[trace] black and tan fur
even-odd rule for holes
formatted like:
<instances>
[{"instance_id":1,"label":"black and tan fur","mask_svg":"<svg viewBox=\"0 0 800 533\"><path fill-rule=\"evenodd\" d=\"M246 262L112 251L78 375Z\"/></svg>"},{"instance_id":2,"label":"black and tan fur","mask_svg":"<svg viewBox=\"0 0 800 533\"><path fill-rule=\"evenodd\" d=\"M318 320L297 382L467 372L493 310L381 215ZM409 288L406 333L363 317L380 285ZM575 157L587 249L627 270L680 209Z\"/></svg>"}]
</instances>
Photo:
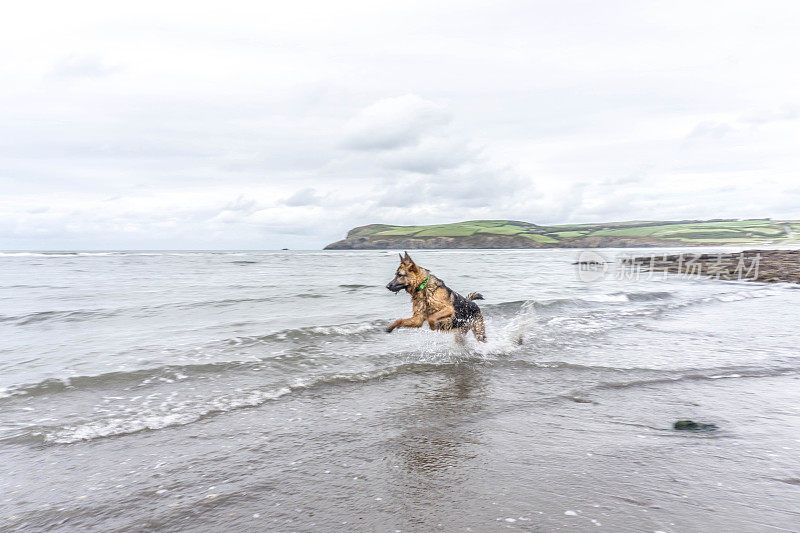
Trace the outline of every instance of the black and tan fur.
<instances>
[{"instance_id":1,"label":"black and tan fur","mask_svg":"<svg viewBox=\"0 0 800 533\"><path fill-rule=\"evenodd\" d=\"M413 315L409 318L398 319L386 328L387 333L399 327L418 328L427 322L431 330L454 331L463 334L471 330L477 339L484 343L486 339L483 319L479 306L472 301L484 298L478 293L471 293L465 298L445 285L443 281L415 263L407 253L400 256L401 262L392 281L386 286L388 290L396 293L403 289L411 295Z\"/></svg>"}]
</instances>

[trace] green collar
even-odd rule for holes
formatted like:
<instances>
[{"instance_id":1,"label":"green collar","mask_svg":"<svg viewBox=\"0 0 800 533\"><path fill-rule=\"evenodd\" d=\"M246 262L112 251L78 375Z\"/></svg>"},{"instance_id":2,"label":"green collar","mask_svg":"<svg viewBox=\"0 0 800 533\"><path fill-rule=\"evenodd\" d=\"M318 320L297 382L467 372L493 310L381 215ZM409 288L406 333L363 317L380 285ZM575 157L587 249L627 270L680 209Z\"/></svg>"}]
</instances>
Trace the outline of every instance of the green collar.
<instances>
[{"instance_id":1,"label":"green collar","mask_svg":"<svg viewBox=\"0 0 800 533\"><path fill-rule=\"evenodd\" d=\"M416 288L416 291L419 291L423 290L426 286L430 278L430 274L423 282L421 285Z\"/></svg>"}]
</instances>

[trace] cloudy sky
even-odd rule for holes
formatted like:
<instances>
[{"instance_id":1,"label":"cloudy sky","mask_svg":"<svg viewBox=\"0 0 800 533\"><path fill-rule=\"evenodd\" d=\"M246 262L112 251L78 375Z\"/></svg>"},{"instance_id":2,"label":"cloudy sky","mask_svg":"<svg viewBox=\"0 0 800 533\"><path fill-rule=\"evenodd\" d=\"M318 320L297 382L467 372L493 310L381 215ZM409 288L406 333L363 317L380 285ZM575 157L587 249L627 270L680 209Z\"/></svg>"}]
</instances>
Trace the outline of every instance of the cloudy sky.
<instances>
[{"instance_id":1,"label":"cloudy sky","mask_svg":"<svg viewBox=\"0 0 800 533\"><path fill-rule=\"evenodd\" d=\"M436 223L481 218L513 218L542 224L642 219L745 217L800 218L800 2L553 1L331 2L160 2L16 2L4 7L0 34L0 249L206 249L317 248L342 237L350 227L371 223Z\"/></svg>"}]
</instances>

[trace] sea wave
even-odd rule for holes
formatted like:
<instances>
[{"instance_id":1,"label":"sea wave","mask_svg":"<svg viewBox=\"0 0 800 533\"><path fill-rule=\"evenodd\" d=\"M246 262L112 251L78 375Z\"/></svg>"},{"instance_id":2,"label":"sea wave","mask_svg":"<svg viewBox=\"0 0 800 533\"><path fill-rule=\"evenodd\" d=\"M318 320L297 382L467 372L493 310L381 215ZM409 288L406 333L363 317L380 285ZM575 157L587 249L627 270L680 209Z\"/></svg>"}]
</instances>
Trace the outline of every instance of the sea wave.
<instances>
[{"instance_id":1,"label":"sea wave","mask_svg":"<svg viewBox=\"0 0 800 533\"><path fill-rule=\"evenodd\" d=\"M666 310L701 304L716 302L730 302L778 295L782 293L784 287L750 287L739 291L729 291L703 296L694 296L687 298L680 298L676 293L665 291L647 291L621 292L566 298L516 300L491 304L482 304L481 307L490 310L518 310L524 307L531 309L553 309L569 307L578 307L582 308L601 307L606 304L615 304L632 302L645 304L652 303L655 307L643 308L639 307L631 308L635 313L645 309L661 309Z\"/></svg>"},{"instance_id":2,"label":"sea wave","mask_svg":"<svg viewBox=\"0 0 800 533\"><path fill-rule=\"evenodd\" d=\"M632 302L646 306L621 310L628 315L648 315L699 304L714 302L730 302L782 294L783 287L761 287L685 299L676 298L673 293L661 291L622 292L567 298L516 300L494 303L481 303L484 314L542 310L553 310L565 308L589 309ZM47 310L17 315L0 315L0 323L7 323L19 326L26 326L43 322L78 322L109 318L123 314L136 313L147 313L164 310L188 310L218 307L229 307L244 304L271 303L278 300L331 298L330 294L320 293L308 293L288 294L277 293L266 296L250 296L239 298L228 298L164 303L155 305L86 309ZM357 284L343 284L338 286L351 291L373 288L372 286Z\"/></svg>"},{"instance_id":3,"label":"sea wave","mask_svg":"<svg viewBox=\"0 0 800 533\"><path fill-rule=\"evenodd\" d=\"M374 285L354 284L340 284L339 287L342 288L347 289L352 291L364 289L370 289L379 288L379 287Z\"/></svg>"},{"instance_id":4,"label":"sea wave","mask_svg":"<svg viewBox=\"0 0 800 533\"><path fill-rule=\"evenodd\" d=\"M68 424L31 426L2 440L42 442L46 444L68 444L190 424L209 417L241 409L256 407L291 394L341 384L365 383L408 374L431 371L461 364L465 362L436 362L427 361L399 363L381 368L347 373L332 373L300 379L266 388L242 390L207 398L171 399L157 402L157 407L148 407L134 413L130 407L100 419L79 421ZM677 383L686 381L757 378L799 374L800 367L726 369L720 368L700 369L665 375L612 382L601 382L584 390L553 395L553 399L562 398L581 403L593 403L592 394L604 389L616 389ZM610 371L621 370L610 367L582 365L561 361L498 360L491 362L479 361L502 366L519 365L554 370Z\"/></svg>"},{"instance_id":5,"label":"sea wave","mask_svg":"<svg viewBox=\"0 0 800 533\"><path fill-rule=\"evenodd\" d=\"M35 312L16 316L0 316L0 323L6 322L18 325L26 325L49 321L57 321L70 322L109 317L118 313L120 309L77 309L59 311L55 310Z\"/></svg>"},{"instance_id":6,"label":"sea wave","mask_svg":"<svg viewBox=\"0 0 800 533\"><path fill-rule=\"evenodd\" d=\"M44 322L54 321L71 322L92 320L112 317L126 313L147 313L159 310L188 310L215 307L229 307L243 304L266 303L273 302L279 299L294 298L329 298L327 294L302 293L294 295L278 295L259 297L229 298L210 300L202 300L187 302L172 302L154 305L111 308L59 310L49 310L17 315L6 316L0 315L0 323L10 323L21 326Z\"/></svg>"},{"instance_id":7,"label":"sea wave","mask_svg":"<svg viewBox=\"0 0 800 533\"><path fill-rule=\"evenodd\" d=\"M490 329L489 343L474 346L475 352L489 358L506 356L520 350L540 351L550 347L574 345L580 339L635 325L635 319L681 309L688 306L719 302L727 302L771 296L780 293L780 288L737 291L683 300L674 298L671 293L624 293L619 296L639 298L645 305L628 308L580 306L582 312L575 314L540 315L541 303L534 300L505 302L487 307L487 324L492 325L492 315L499 311L515 311L512 317L503 319L502 327ZM191 363L184 365L165 365L86 376L78 376L61 379L50 379L36 383L9 386L0 391L0 400L6 397L68 390L110 381L132 381L142 378L142 373L167 378L164 373L177 372L188 374L224 371L234 369L245 370L244 365L257 365L274 357L272 353L262 355L246 354L245 359L240 349L262 344L279 346L287 341L312 345L323 339L346 338L357 334L362 342L365 335L383 336L384 318L369 321L291 328L260 335L238 336L214 340L201 345L171 349L171 357L190 350L193 357L208 352L212 353L216 361ZM120 310L98 310L49 311L14 317L0 317L0 322L11 321L21 325L51 320L76 321L112 316ZM205 301L203 305L218 305L246 301L263 301L257 298ZM559 301L577 304L588 300L583 299L563 299ZM304 352L295 348L295 356L302 357Z\"/></svg>"},{"instance_id":8,"label":"sea wave","mask_svg":"<svg viewBox=\"0 0 800 533\"><path fill-rule=\"evenodd\" d=\"M299 340L321 337L346 336L370 332L383 332L382 327L386 324L386 320L373 320L369 321L294 328L286 329L264 335L246 336L239 336L217 341L231 345L243 346L266 343L272 341Z\"/></svg>"},{"instance_id":9,"label":"sea wave","mask_svg":"<svg viewBox=\"0 0 800 533\"><path fill-rule=\"evenodd\" d=\"M232 371L258 371L264 363L274 357L271 353L262 357L201 363L193 363L178 365L162 365L137 369L123 370L87 375L71 376L59 379L51 378L39 382L7 386L0 389L0 402L7 398L18 396L34 396L69 391L125 386L133 386L137 384L147 385L168 380L178 380L193 376L222 373ZM348 323L334 325L305 327L282 330L265 335L232 337L209 342L202 348L210 349L220 345L238 348L273 342L278 343L288 341L327 339L371 332L382 333L383 320L370 322ZM302 351L296 351L292 354L299 359L303 357Z\"/></svg>"},{"instance_id":10,"label":"sea wave","mask_svg":"<svg viewBox=\"0 0 800 533\"><path fill-rule=\"evenodd\" d=\"M53 378L43 380L39 382L8 386L0 390L0 401L11 399L19 396L32 397L48 395L71 391L81 391L123 387L130 388L139 385L145 386L154 383L175 382L194 376L206 374L218 374L227 370L248 368L252 368L257 365L252 362L231 362L179 365L166 365L158 367L126 371L122 370L97 374L71 376L59 379Z\"/></svg>"},{"instance_id":11,"label":"sea wave","mask_svg":"<svg viewBox=\"0 0 800 533\"><path fill-rule=\"evenodd\" d=\"M599 306L606 304L616 304L630 302L644 302L664 300L674 297L673 293L662 291L645 291L641 292L621 292L606 294L588 295L579 297L521 300L515 300L506 302L482 304L481 307L493 310L516 310L525 305L534 308L546 309L551 308L576 307Z\"/></svg>"},{"instance_id":12,"label":"sea wave","mask_svg":"<svg viewBox=\"0 0 800 533\"><path fill-rule=\"evenodd\" d=\"M167 254L156 252L136 252L114 251L83 252L63 251L41 251L37 252L23 251L17 252L0 252L0 257L50 257L54 258L73 257L96 257L119 256L152 256L167 255Z\"/></svg>"},{"instance_id":13,"label":"sea wave","mask_svg":"<svg viewBox=\"0 0 800 533\"><path fill-rule=\"evenodd\" d=\"M667 375L650 378L627 380L615 382L602 382L593 387L594 390L609 389L620 389L658 385L687 381L731 379L758 378L783 376L800 374L800 368L794 367L778 367L774 368L723 369L709 369L705 371L689 371L678 373L668 373Z\"/></svg>"},{"instance_id":14,"label":"sea wave","mask_svg":"<svg viewBox=\"0 0 800 533\"><path fill-rule=\"evenodd\" d=\"M661 300L673 298L674 294L666 291L644 291L640 292L633 292L613 293L624 295L627 300L632 302Z\"/></svg>"},{"instance_id":15,"label":"sea wave","mask_svg":"<svg viewBox=\"0 0 800 533\"><path fill-rule=\"evenodd\" d=\"M135 433L147 430L156 430L189 424L211 416L246 408L252 408L293 393L344 383L363 383L406 373L418 372L441 366L430 363L402 363L377 369L348 373L333 373L310 378L296 379L290 383L278 385L267 389L258 388L205 398L193 398L186 400L169 399L161 401L156 408L145 408L138 412L131 412L132 408L128 406L118 412L103 418L60 425L33 425L0 440L19 442L36 441L48 444L68 444Z\"/></svg>"},{"instance_id":16,"label":"sea wave","mask_svg":"<svg viewBox=\"0 0 800 533\"><path fill-rule=\"evenodd\" d=\"M69 444L101 438L135 433L146 430L156 430L174 426L180 426L192 423L211 415L242 408L259 406L268 401L273 400L292 392L292 388L284 387L271 391L252 390L244 394L218 397L204 404L193 405L189 402L178 403L169 412L147 412L134 416L121 416L64 426L31 428L28 435L50 444ZM14 440L20 440L18 435Z\"/></svg>"},{"instance_id":17,"label":"sea wave","mask_svg":"<svg viewBox=\"0 0 800 533\"><path fill-rule=\"evenodd\" d=\"M266 334L223 338L184 350L187 354L209 350L230 360L176 364L148 363L151 367L75 376L7 387L0 391L0 402L9 407L36 406L43 401L59 402L63 393L88 392L80 401L117 391L126 396L124 405L91 413L84 417L50 425L30 426L13 437L52 444L66 444L189 424L217 414L261 405L300 391L343 383L361 383L461 364L478 364L549 371L596 372L602 380L592 378L593 386L566 396L577 402L592 401L591 394L601 390L666 384L691 380L743 379L800 373L800 368L793 362L774 367L724 367L670 371L648 368L621 368L555 360L540 360L540 353L552 358L553 348L578 347L580 340L635 323L629 318L667 312L694 305L729 302L781 294L782 288L747 288L694 297L665 291L634 291L547 300L519 300L484 306L490 333L488 344L469 343L466 347L454 347L451 337L418 331L400 341L384 334L385 319L284 329ZM162 401L144 405L130 403L128 397L135 397L138 389L152 393L176 394ZM355 357L342 359L341 349L350 343L373 342ZM216 382L225 393L191 382L209 376L224 378ZM274 365L275 351L245 348L261 344L281 346L280 361ZM34 314L12 319L67 320L71 317ZM254 300L253 298L206 301L206 305L223 305ZM330 358L331 366L319 365L309 356ZM545 309L563 309L564 305L574 307L558 313L541 312ZM242 389L230 390L222 384L239 383ZM116 310L82 310L88 313L108 313ZM413 343L424 338L429 343L422 347ZM272 383L265 385L267 375Z\"/></svg>"}]
</instances>

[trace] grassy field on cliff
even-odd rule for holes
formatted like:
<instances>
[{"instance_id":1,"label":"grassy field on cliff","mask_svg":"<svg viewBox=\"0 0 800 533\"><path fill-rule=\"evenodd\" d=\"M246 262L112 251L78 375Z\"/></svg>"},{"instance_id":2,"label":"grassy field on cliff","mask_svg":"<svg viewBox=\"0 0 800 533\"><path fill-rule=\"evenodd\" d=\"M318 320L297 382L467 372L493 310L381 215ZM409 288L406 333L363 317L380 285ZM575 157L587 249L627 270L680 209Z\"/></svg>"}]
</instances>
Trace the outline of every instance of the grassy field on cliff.
<instances>
[{"instance_id":1,"label":"grassy field on cliff","mask_svg":"<svg viewBox=\"0 0 800 533\"><path fill-rule=\"evenodd\" d=\"M447 224L417 226L369 225L351 231L348 237L393 238L462 237L486 235L504 235L525 237L542 244L555 244L588 237L648 238L671 241L677 245L698 243L719 244L743 244L800 238L800 221L777 221L766 219L752 220L667 221L636 221L590 224L543 226L525 222L505 220L478 220Z\"/></svg>"}]
</instances>

